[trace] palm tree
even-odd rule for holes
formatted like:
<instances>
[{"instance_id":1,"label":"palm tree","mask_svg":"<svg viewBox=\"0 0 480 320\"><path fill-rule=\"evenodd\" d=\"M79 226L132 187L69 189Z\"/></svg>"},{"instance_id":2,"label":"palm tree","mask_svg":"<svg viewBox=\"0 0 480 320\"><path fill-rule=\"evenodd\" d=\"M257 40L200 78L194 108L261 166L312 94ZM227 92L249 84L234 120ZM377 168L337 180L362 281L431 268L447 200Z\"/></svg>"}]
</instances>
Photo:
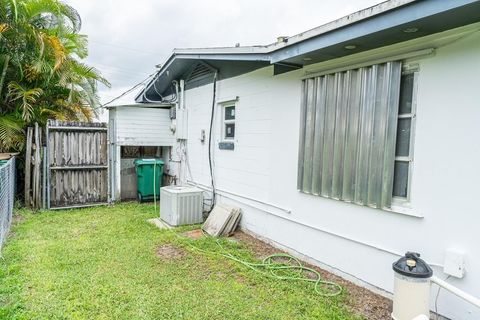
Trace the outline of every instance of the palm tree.
<instances>
[{"instance_id":1,"label":"palm tree","mask_svg":"<svg viewBox=\"0 0 480 320\"><path fill-rule=\"evenodd\" d=\"M48 118L91 121L96 114L95 111L99 104L97 93L97 84L101 83L109 87L108 81L102 77L99 71L80 62L88 56L86 35L79 34L81 19L75 9L58 0L1 0L0 6L0 152L10 150L21 151L23 144L23 128L34 122L44 124Z\"/></svg>"}]
</instances>

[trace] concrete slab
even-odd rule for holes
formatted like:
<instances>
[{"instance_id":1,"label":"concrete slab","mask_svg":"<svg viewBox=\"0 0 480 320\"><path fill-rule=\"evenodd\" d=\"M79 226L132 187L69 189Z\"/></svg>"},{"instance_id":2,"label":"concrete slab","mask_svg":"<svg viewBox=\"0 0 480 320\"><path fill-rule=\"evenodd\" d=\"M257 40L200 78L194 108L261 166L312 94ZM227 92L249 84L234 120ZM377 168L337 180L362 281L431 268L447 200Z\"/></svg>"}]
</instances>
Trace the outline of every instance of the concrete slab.
<instances>
[{"instance_id":1,"label":"concrete slab","mask_svg":"<svg viewBox=\"0 0 480 320\"><path fill-rule=\"evenodd\" d=\"M147 222L151 223L158 227L160 229L170 229L174 228L163 221L159 218L154 218L152 219L148 219Z\"/></svg>"}]
</instances>

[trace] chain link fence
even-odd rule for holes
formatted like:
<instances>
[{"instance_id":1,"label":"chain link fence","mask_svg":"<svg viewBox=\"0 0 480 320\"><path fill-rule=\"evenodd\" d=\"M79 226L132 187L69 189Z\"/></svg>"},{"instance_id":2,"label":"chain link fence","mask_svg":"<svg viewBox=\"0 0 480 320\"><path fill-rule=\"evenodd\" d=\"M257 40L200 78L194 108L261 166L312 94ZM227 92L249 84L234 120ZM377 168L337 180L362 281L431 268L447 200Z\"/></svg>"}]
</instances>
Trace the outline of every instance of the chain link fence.
<instances>
[{"instance_id":1,"label":"chain link fence","mask_svg":"<svg viewBox=\"0 0 480 320\"><path fill-rule=\"evenodd\" d=\"M15 159L11 158L10 160L6 161L4 160L0 161L0 249L1 249L6 239L11 226L14 203L15 191Z\"/></svg>"}]
</instances>

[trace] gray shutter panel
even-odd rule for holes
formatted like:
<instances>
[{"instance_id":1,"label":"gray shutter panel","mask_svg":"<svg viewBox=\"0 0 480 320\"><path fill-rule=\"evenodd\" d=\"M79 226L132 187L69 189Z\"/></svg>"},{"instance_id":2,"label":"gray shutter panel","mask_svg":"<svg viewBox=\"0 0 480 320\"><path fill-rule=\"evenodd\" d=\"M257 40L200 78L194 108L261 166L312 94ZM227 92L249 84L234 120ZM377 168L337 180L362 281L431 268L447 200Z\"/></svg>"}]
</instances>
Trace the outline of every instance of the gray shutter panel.
<instances>
[{"instance_id":1,"label":"gray shutter panel","mask_svg":"<svg viewBox=\"0 0 480 320\"><path fill-rule=\"evenodd\" d=\"M391 207L397 120L401 73L401 63L396 61L303 80L302 93L298 177L298 189L303 192L379 208Z\"/></svg>"}]
</instances>

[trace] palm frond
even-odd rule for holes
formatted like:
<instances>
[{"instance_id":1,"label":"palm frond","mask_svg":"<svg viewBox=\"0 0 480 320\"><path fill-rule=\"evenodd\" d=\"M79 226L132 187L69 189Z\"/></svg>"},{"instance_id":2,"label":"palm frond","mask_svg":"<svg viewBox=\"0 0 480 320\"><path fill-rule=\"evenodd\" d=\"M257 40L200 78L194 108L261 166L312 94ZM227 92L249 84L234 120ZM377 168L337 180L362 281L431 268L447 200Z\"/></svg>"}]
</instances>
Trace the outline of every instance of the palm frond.
<instances>
[{"instance_id":1,"label":"palm frond","mask_svg":"<svg viewBox=\"0 0 480 320\"><path fill-rule=\"evenodd\" d=\"M24 143L23 122L19 119L15 118L14 114L9 114L5 115L0 115L0 152L16 151L21 150Z\"/></svg>"},{"instance_id":2,"label":"palm frond","mask_svg":"<svg viewBox=\"0 0 480 320\"><path fill-rule=\"evenodd\" d=\"M2 33L9 29L9 25L6 23L0 23L0 37Z\"/></svg>"},{"instance_id":3,"label":"palm frond","mask_svg":"<svg viewBox=\"0 0 480 320\"><path fill-rule=\"evenodd\" d=\"M22 119L27 122L29 122L33 113L34 104L37 100L43 93L43 90L40 88L36 88L28 89L17 83L12 81L8 85L8 91L7 96L9 100L13 102L20 101L20 105L19 106L22 110Z\"/></svg>"},{"instance_id":4,"label":"palm frond","mask_svg":"<svg viewBox=\"0 0 480 320\"><path fill-rule=\"evenodd\" d=\"M111 85L109 81L101 75L100 71L93 67L88 66L84 64L73 59L71 59L70 62L72 71L80 78L88 79L92 79L103 84L104 85L108 87L112 86Z\"/></svg>"},{"instance_id":5,"label":"palm frond","mask_svg":"<svg viewBox=\"0 0 480 320\"><path fill-rule=\"evenodd\" d=\"M41 22L45 28L54 28L61 24L65 19L69 21L74 31L77 32L81 29L81 18L77 11L72 7L62 2L54 0L30 0L25 2L25 10L27 18L32 21L37 18L41 17Z\"/></svg>"},{"instance_id":6,"label":"palm frond","mask_svg":"<svg viewBox=\"0 0 480 320\"><path fill-rule=\"evenodd\" d=\"M52 118L58 120L66 120L65 115L65 111L64 113L62 109L50 108L52 107L44 107L40 109L40 113L45 116L49 117L47 118Z\"/></svg>"},{"instance_id":7,"label":"palm frond","mask_svg":"<svg viewBox=\"0 0 480 320\"><path fill-rule=\"evenodd\" d=\"M7 54L10 61L7 65L2 82L0 116L19 120L17 129L21 129L34 121L44 125L48 118L89 121L97 115L95 107L99 105L98 88L99 83L109 87L110 83L98 70L83 63L82 59L88 56L88 46L87 37L79 33L81 21L77 11L60 0L0 0L0 46L2 51L0 62ZM11 122L2 121L1 143L15 145L15 149L21 145L21 141L9 138L7 143L2 139L13 134Z\"/></svg>"},{"instance_id":8,"label":"palm frond","mask_svg":"<svg viewBox=\"0 0 480 320\"><path fill-rule=\"evenodd\" d=\"M18 10L17 1L15 0L10 0L10 1L12 8L14 19L14 21L18 21Z\"/></svg>"},{"instance_id":9,"label":"palm frond","mask_svg":"<svg viewBox=\"0 0 480 320\"><path fill-rule=\"evenodd\" d=\"M79 58L83 59L88 56L88 41L86 35L79 34L73 32L67 32L62 35L62 41L64 46L69 53L77 55Z\"/></svg>"},{"instance_id":10,"label":"palm frond","mask_svg":"<svg viewBox=\"0 0 480 320\"><path fill-rule=\"evenodd\" d=\"M51 36L47 36L47 41L49 44L55 58L55 62L53 70L56 70L66 61L67 57L67 53L64 46L63 45L58 37L49 35Z\"/></svg>"}]
</instances>

